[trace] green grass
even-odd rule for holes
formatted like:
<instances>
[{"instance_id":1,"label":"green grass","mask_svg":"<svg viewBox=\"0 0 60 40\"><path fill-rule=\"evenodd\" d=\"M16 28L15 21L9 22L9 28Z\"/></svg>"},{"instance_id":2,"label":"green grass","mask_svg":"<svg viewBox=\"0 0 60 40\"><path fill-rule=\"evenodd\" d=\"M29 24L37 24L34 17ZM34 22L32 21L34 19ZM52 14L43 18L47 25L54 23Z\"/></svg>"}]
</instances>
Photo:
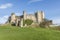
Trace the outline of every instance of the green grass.
<instances>
[{"instance_id":1,"label":"green grass","mask_svg":"<svg viewBox=\"0 0 60 40\"><path fill-rule=\"evenodd\" d=\"M0 40L60 40L60 31L53 30L41 28L24 28L16 27L6 26L8 27L4 26L1 26L0 29Z\"/></svg>"}]
</instances>

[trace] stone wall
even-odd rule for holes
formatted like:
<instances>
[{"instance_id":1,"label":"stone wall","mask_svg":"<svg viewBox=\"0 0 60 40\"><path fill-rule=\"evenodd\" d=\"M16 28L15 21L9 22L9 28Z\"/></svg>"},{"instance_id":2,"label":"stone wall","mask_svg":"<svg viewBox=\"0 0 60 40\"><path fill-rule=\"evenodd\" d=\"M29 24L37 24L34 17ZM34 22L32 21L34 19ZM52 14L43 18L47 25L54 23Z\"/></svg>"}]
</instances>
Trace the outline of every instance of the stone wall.
<instances>
[{"instance_id":1,"label":"stone wall","mask_svg":"<svg viewBox=\"0 0 60 40\"><path fill-rule=\"evenodd\" d=\"M11 14L11 24L13 21L14 23L16 19L16 15L15 14Z\"/></svg>"},{"instance_id":2,"label":"stone wall","mask_svg":"<svg viewBox=\"0 0 60 40\"><path fill-rule=\"evenodd\" d=\"M23 13L22 18L21 20L21 16L16 17L16 15L15 14L11 14L11 19L10 19L12 24L13 21L17 26L19 21L21 23L22 19L25 20L28 19L33 20L34 23L39 23L39 25L41 21L42 22L45 17L44 16L44 12L43 11L39 11L34 14L27 14L26 10L25 12L24 10ZM21 25L21 24L20 24L20 25Z\"/></svg>"},{"instance_id":3,"label":"stone wall","mask_svg":"<svg viewBox=\"0 0 60 40\"><path fill-rule=\"evenodd\" d=\"M35 15L30 14L32 15L27 15L27 19L34 20L32 21L36 22L36 18Z\"/></svg>"},{"instance_id":4,"label":"stone wall","mask_svg":"<svg viewBox=\"0 0 60 40\"><path fill-rule=\"evenodd\" d=\"M36 14L36 20L38 24L39 22L39 25L41 21L42 22L45 17L44 18L44 14L43 11L40 11L36 12L35 16Z\"/></svg>"},{"instance_id":5,"label":"stone wall","mask_svg":"<svg viewBox=\"0 0 60 40\"><path fill-rule=\"evenodd\" d=\"M27 14L24 10L23 14L24 20L29 19L33 20L33 21L38 23L42 22L44 18L45 18L44 13L43 11L39 11L34 14L35 15L31 14Z\"/></svg>"}]
</instances>

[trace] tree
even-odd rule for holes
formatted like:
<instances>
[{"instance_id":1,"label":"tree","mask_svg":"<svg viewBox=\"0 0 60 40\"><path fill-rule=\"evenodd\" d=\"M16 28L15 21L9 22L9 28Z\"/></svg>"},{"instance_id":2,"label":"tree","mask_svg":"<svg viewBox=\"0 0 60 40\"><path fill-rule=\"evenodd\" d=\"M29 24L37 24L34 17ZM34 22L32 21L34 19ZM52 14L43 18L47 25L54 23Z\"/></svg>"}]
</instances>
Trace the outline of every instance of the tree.
<instances>
[{"instance_id":1,"label":"tree","mask_svg":"<svg viewBox=\"0 0 60 40\"><path fill-rule=\"evenodd\" d=\"M29 19L25 19L27 20L23 20L23 22L24 26L25 24L30 25L31 25L33 21Z\"/></svg>"},{"instance_id":2,"label":"tree","mask_svg":"<svg viewBox=\"0 0 60 40\"><path fill-rule=\"evenodd\" d=\"M11 13L11 15L14 15L16 13Z\"/></svg>"},{"instance_id":3,"label":"tree","mask_svg":"<svg viewBox=\"0 0 60 40\"><path fill-rule=\"evenodd\" d=\"M43 27L48 28L50 24L51 25L52 24L52 20L44 19L43 22L40 23L40 27Z\"/></svg>"}]
</instances>

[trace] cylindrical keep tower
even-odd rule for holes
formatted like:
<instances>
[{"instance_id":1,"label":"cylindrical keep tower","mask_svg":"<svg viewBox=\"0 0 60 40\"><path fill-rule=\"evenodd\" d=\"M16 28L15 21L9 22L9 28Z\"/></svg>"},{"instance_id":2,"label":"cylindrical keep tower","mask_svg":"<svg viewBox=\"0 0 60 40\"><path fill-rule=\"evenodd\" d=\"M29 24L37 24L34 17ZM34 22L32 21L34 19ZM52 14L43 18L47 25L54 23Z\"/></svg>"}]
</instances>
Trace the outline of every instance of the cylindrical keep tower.
<instances>
[{"instance_id":1,"label":"cylindrical keep tower","mask_svg":"<svg viewBox=\"0 0 60 40\"><path fill-rule=\"evenodd\" d=\"M26 20L27 15L25 10L24 12L23 10L23 19Z\"/></svg>"},{"instance_id":2,"label":"cylindrical keep tower","mask_svg":"<svg viewBox=\"0 0 60 40\"><path fill-rule=\"evenodd\" d=\"M37 14L37 22L40 23L42 22L45 17L44 16L44 12L42 11L38 11Z\"/></svg>"}]
</instances>

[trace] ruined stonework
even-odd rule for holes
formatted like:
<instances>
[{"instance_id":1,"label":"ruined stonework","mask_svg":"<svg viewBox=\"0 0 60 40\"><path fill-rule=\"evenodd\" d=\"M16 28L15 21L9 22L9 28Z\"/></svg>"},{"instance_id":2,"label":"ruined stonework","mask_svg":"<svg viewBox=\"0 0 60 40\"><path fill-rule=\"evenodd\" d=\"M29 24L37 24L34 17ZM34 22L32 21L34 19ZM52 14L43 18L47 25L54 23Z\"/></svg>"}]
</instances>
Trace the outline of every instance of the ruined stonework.
<instances>
[{"instance_id":1,"label":"ruined stonework","mask_svg":"<svg viewBox=\"0 0 60 40\"><path fill-rule=\"evenodd\" d=\"M23 20L24 20L28 19L33 20L34 23L36 23L40 24L43 20L45 17L44 12L42 11L38 11L33 14L29 14L25 11L23 11L23 15L19 16L16 16L13 12L11 15L8 20L8 22L12 24L13 23L17 26L21 26L22 28L23 24Z\"/></svg>"}]
</instances>

